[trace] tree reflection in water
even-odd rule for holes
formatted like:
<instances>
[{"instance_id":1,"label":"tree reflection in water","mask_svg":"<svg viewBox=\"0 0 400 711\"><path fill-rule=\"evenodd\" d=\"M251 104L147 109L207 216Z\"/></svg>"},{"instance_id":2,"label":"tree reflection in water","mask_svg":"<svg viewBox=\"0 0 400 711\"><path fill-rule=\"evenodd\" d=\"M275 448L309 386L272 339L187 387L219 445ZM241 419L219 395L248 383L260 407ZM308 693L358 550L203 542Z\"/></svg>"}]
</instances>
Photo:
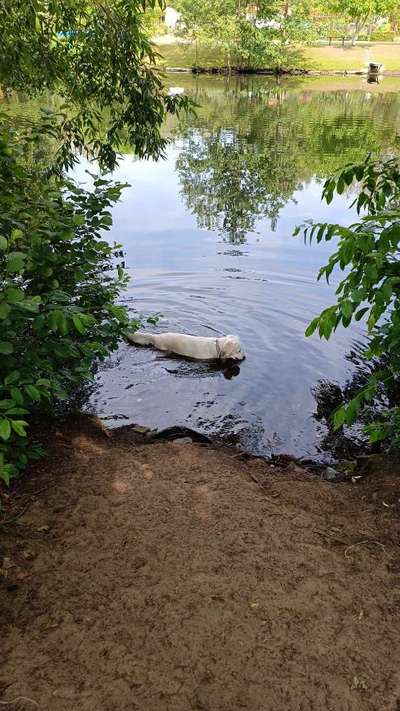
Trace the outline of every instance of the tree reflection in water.
<instances>
[{"instance_id":1,"label":"tree reflection in water","mask_svg":"<svg viewBox=\"0 0 400 711\"><path fill-rule=\"evenodd\" d=\"M186 206L197 218L199 227L217 232L224 240L233 244L243 244L249 232L255 231L258 220L267 219L275 231L281 210L307 182L314 178L322 180L344 163L362 159L368 150L378 152L396 145L389 114L399 111L399 100L393 102L393 95L381 94L373 99L367 91L338 91L316 92L287 85L283 88L257 78L253 81L236 79L219 85L219 91L209 92L200 82L193 94L200 107L196 121L182 121L177 130L182 146L176 165Z\"/></svg>"}]
</instances>

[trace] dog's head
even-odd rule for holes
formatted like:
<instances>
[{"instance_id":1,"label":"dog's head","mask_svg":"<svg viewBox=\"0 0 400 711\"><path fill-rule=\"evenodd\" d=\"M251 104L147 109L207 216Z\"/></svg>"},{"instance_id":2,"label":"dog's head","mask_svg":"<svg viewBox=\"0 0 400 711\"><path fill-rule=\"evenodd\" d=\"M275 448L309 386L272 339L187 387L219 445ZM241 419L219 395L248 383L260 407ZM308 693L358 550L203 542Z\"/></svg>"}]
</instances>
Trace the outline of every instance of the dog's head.
<instances>
[{"instance_id":1,"label":"dog's head","mask_svg":"<svg viewBox=\"0 0 400 711\"><path fill-rule=\"evenodd\" d=\"M240 340L237 336L231 335L227 335L226 337L219 339L220 355L222 361L229 360L240 361L244 360L245 356L241 346Z\"/></svg>"}]
</instances>

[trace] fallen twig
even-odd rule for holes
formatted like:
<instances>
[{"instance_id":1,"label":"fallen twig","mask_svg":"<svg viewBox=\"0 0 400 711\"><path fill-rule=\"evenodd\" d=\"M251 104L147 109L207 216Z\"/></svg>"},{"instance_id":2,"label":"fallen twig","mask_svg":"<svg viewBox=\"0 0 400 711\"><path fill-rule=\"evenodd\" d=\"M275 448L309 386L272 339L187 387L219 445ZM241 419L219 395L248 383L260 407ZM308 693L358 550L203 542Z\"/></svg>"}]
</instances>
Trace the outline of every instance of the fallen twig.
<instances>
[{"instance_id":1,"label":"fallen twig","mask_svg":"<svg viewBox=\"0 0 400 711\"><path fill-rule=\"evenodd\" d=\"M312 529L314 532L324 537L328 537L343 545L347 545L348 542L343 540L343 539L328 531L322 531L318 529Z\"/></svg>"}]
</instances>

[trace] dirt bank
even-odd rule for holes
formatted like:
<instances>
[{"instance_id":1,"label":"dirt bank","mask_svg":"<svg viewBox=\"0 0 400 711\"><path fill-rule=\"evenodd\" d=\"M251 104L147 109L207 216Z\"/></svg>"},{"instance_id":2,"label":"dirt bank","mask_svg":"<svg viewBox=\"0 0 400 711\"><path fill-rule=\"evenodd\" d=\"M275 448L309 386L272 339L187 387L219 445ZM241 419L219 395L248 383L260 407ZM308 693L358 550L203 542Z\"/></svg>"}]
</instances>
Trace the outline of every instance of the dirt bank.
<instances>
[{"instance_id":1,"label":"dirt bank","mask_svg":"<svg viewBox=\"0 0 400 711\"><path fill-rule=\"evenodd\" d=\"M292 464L286 471L251 458L247 462L235 452L186 443L134 444L127 431L109 435L79 420L55 434L47 461L39 466L17 491L19 519L0 528L0 697L2 702L20 699L0 708L60 711L308 711L397 711L400 707L400 593L399 518L400 476L395 472L372 476L353 485L323 483Z\"/></svg>"}]
</instances>

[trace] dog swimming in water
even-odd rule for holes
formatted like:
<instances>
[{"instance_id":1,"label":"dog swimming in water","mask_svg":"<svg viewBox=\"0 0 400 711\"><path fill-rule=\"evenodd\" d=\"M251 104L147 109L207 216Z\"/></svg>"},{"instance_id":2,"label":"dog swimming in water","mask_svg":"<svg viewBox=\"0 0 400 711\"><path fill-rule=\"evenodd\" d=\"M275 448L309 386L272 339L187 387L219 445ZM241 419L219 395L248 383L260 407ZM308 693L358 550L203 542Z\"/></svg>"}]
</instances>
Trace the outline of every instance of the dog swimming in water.
<instances>
[{"instance_id":1,"label":"dog swimming in water","mask_svg":"<svg viewBox=\"0 0 400 711\"><path fill-rule=\"evenodd\" d=\"M223 362L228 361L241 361L245 359L245 355L238 336L230 335L216 338L208 337L195 336L177 333L154 334L142 332L138 332L128 335L128 340L134 344L144 346L151 346L162 351L189 358L196 360L211 361L219 360Z\"/></svg>"}]
</instances>

